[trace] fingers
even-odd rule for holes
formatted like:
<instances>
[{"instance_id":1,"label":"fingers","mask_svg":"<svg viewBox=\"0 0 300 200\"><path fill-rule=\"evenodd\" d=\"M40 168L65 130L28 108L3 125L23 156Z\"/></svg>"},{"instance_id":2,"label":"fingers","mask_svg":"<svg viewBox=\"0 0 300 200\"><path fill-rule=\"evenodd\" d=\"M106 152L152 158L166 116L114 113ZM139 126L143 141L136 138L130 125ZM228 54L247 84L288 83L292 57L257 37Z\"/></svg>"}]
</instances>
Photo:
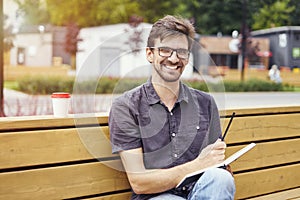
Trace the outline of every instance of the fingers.
<instances>
[{"instance_id":1,"label":"fingers","mask_svg":"<svg viewBox=\"0 0 300 200\"><path fill-rule=\"evenodd\" d=\"M224 151L226 147L226 143L223 141L220 140L222 139L218 139L215 143L212 144L212 149L220 149L218 150L224 149Z\"/></svg>"}]
</instances>

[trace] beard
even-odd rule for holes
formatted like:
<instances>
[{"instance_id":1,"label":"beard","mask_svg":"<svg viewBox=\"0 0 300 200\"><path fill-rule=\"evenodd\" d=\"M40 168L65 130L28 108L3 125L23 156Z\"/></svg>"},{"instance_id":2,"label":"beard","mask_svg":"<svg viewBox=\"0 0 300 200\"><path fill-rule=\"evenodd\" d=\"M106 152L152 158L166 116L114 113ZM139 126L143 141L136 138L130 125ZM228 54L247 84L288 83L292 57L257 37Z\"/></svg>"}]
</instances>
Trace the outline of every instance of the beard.
<instances>
[{"instance_id":1,"label":"beard","mask_svg":"<svg viewBox=\"0 0 300 200\"><path fill-rule=\"evenodd\" d=\"M154 67L154 69L159 77L164 81L167 82L175 82L179 80L181 76L184 69L184 67L182 63L171 64L170 62L164 62L162 63L156 64Z\"/></svg>"}]
</instances>

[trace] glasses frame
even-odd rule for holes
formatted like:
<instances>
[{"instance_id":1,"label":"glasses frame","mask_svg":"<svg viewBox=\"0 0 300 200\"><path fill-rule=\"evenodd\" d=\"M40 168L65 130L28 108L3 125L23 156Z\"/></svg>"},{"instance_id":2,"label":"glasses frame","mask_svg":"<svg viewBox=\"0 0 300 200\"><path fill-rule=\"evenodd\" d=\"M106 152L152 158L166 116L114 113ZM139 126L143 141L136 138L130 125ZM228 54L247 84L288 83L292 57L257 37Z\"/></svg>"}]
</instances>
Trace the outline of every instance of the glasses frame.
<instances>
[{"instance_id":1,"label":"glasses frame","mask_svg":"<svg viewBox=\"0 0 300 200\"><path fill-rule=\"evenodd\" d=\"M186 60L189 59L190 53L191 52L187 49L179 48L181 49L175 49L168 47L149 47L151 50L155 49L159 50L158 51L159 56L167 58L171 57L173 54L175 50L176 54L176 55L178 59L182 59ZM163 48L171 50L171 52L169 56L163 55L161 55L161 49L163 49ZM177 52L181 50L186 50L188 52L187 57L182 57L181 54L177 54L179 53Z\"/></svg>"}]
</instances>

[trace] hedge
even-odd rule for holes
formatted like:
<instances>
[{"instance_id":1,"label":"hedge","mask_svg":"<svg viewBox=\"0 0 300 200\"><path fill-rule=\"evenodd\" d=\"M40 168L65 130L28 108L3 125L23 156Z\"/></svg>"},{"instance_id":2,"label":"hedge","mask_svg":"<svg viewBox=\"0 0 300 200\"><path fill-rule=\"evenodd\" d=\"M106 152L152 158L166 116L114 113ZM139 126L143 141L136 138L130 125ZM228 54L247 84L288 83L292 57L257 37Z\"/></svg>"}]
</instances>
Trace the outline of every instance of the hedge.
<instances>
[{"instance_id":1,"label":"hedge","mask_svg":"<svg viewBox=\"0 0 300 200\"><path fill-rule=\"evenodd\" d=\"M38 95L36 94L42 95L51 94L51 93L60 91L73 93L86 93L101 94L122 93L135 87L141 84L148 79L136 79L122 78L102 77L101 79L95 80L76 81L74 78L67 78L63 79L60 77L26 77L17 81L17 89L25 93L29 94ZM196 89L208 92L234 92L267 91L294 91L294 87L289 85L277 84L270 81L266 81L257 79L252 79L243 82L237 81L230 81L214 83L206 83L202 81L194 80L189 80L183 81L188 85Z\"/></svg>"}]
</instances>

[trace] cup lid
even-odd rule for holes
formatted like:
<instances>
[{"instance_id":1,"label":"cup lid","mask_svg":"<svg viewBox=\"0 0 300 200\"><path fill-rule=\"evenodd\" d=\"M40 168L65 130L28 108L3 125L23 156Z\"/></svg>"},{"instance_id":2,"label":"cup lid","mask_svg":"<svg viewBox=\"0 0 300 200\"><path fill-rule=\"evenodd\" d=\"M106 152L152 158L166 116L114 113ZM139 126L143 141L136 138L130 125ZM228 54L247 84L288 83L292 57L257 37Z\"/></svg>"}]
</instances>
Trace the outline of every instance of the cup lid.
<instances>
[{"instance_id":1,"label":"cup lid","mask_svg":"<svg viewBox=\"0 0 300 200\"><path fill-rule=\"evenodd\" d=\"M65 92L54 92L56 93L52 93L51 98L70 98L70 94Z\"/></svg>"}]
</instances>

